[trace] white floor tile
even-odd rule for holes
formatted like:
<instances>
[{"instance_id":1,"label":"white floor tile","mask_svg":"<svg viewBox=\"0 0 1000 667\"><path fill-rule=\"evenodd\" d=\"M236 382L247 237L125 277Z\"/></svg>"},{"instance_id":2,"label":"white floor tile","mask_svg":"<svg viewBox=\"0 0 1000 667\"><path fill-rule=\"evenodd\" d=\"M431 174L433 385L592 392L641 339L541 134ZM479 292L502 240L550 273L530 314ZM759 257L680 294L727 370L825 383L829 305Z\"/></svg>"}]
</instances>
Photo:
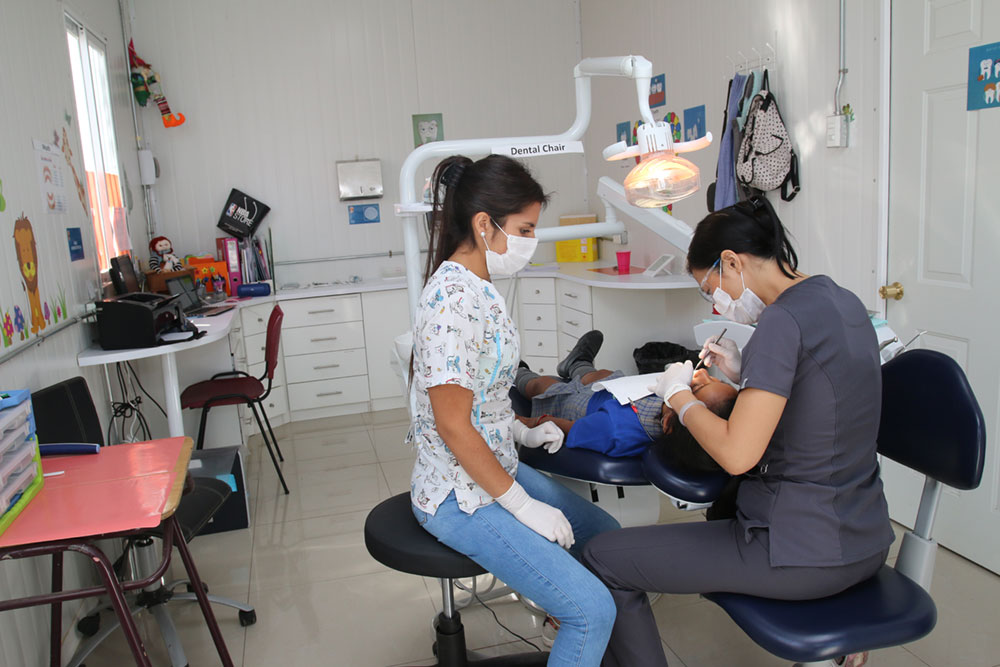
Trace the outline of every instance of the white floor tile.
<instances>
[{"instance_id":1,"label":"white floor tile","mask_svg":"<svg viewBox=\"0 0 1000 667\"><path fill-rule=\"evenodd\" d=\"M408 459L412 461L415 457L415 451L411 445L406 442L406 438L409 427L409 423L373 427L372 434L376 454L380 462L402 459Z\"/></svg>"},{"instance_id":2,"label":"white floor tile","mask_svg":"<svg viewBox=\"0 0 1000 667\"><path fill-rule=\"evenodd\" d=\"M379 464L384 474L392 495L410 491L410 486L411 476L414 465L414 458L408 458L384 462Z\"/></svg>"},{"instance_id":3,"label":"white floor tile","mask_svg":"<svg viewBox=\"0 0 1000 667\"><path fill-rule=\"evenodd\" d=\"M391 495L379 466L374 464L340 468L325 464L325 458L312 461L286 464L285 473L291 493L287 495L282 493L277 479L262 477L255 521L256 525L360 511L367 511Z\"/></svg>"}]
</instances>

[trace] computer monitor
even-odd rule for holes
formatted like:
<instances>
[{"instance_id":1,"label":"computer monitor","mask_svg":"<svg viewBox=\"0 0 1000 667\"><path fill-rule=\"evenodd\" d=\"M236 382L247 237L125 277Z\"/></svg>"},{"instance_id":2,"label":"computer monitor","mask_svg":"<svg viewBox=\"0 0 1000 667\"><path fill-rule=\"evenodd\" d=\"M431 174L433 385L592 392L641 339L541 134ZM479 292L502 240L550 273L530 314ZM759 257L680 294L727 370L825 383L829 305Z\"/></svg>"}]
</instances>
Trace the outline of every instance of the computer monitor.
<instances>
[{"instance_id":1,"label":"computer monitor","mask_svg":"<svg viewBox=\"0 0 1000 667\"><path fill-rule=\"evenodd\" d=\"M109 275L117 295L137 292L141 291L131 258L127 253L119 256L111 258L110 263Z\"/></svg>"},{"instance_id":2,"label":"computer monitor","mask_svg":"<svg viewBox=\"0 0 1000 667\"><path fill-rule=\"evenodd\" d=\"M180 295L179 301L183 310L187 311L202 305L192 278L190 275L184 275L172 278L168 278L165 282L168 290L171 295Z\"/></svg>"}]
</instances>

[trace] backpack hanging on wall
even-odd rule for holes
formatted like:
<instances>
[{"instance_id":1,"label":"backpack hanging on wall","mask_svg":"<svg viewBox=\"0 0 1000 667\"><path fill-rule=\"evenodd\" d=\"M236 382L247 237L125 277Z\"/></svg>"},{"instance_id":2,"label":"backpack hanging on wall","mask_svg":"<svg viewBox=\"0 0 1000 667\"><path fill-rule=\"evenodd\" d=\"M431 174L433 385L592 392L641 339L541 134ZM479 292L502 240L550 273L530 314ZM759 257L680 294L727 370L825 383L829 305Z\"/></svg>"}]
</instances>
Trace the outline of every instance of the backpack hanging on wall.
<instances>
[{"instance_id":1,"label":"backpack hanging on wall","mask_svg":"<svg viewBox=\"0 0 1000 667\"><path fill-rule=\"evenodd\" d=\"M769 90L768 73L765 71L761 90L751 101L742 139L736 161L736 172L738 180L745 186L762 192L780 188L782 201L791 201L799 190L797 157L791 145L789 134L781 117L776 100Z\"/></svg>"}]
</instances>

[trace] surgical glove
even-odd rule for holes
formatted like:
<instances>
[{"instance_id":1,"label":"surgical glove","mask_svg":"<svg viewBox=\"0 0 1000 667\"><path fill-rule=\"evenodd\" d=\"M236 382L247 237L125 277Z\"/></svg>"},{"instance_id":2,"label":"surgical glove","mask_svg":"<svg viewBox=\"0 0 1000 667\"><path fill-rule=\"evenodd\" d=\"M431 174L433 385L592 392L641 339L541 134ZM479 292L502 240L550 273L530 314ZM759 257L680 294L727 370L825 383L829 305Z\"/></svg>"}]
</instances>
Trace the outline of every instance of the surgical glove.
<instances>
[{"instance_id":1,"label":"surgical glove","mask_svg":"<svg viewBox=\"0 0 1000 667\"><path fill-rule=\"evenodd\" d=\"M727 338L717 342L712 338L708 338L698 356L703 360L706 367L717 366L732 383L739 383L741 370L741 353L735 342Z\"/></svg>"},{"instance_id":2,"label":"surgical glove","mask_svg":"<svg viewBox=\"0 0 1000 667\"><path fill-rule=\"evenodd\" d=\"M517 520L543 537L558 544L564 548L569 549L575 542L571 525L563 513L558 509L540 501L533 499L520 484L514 481L510 488L503 494L496 498L497 503L511 513Z\"/></svg>"},{"instance_id":3,"label":"surgical glove","mask_svg":"<svg viewBox=\"0 0 1000 667\"><path fill-rule=\"evenodd\" d=\"M682 363L678 362L669 365L662 375L658 376L656 384L647 388L667 402L675 394L681 391L690 390L691 383L693 378L693 363L689 360Z\"/></svg>"},{"instance_id":4,"label":"surgical glove","mask_svg":"<svg viewBox=\"0 0 1000 667\"><path fill-rule=\"evenodd\" d=\"M513 436L515 441L526 447L532 448L543 447L548 453L553 454L561 448L565 437L563 432L554 422L545 422L533 428L529 428L516 419L513 428Z\"/></svg>"}]
</instances>

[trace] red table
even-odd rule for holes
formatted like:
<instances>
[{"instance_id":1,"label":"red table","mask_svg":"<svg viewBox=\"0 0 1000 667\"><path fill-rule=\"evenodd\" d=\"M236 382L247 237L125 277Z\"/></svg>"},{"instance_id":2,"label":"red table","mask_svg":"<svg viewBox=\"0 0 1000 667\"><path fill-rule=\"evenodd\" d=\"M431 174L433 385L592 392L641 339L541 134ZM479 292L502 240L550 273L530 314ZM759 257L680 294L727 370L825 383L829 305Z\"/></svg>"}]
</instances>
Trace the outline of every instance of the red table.
<instances>
[{"instance_id":1,"label":"red table","mask_svg":"<svg viewBox=\"0 0 1000 667\"><path fill-rule=\"evenodd\" d=\"M0 611L44 604L52 605L50 665L61 665L61 602L108 593L137 664L145 667L151 665L125 600L124 592L144 588L161 578L169 565L172 547L177 547L223 665L231 667L232 662L174 512L180 502L193 443L187 436L104 448L96 455L45 458L42 462L44 473L62 473L46 478L42 489L0 538L0 560L52 555L52 592L0 602ZM142 533L163 523L163 555L161 564L153 574L140 581L119 582L107 557L96 544L97 540ZM104 586L62 591L62 559L64 551L76 551L93 560Z\"/></svg>"}]
</instances>

